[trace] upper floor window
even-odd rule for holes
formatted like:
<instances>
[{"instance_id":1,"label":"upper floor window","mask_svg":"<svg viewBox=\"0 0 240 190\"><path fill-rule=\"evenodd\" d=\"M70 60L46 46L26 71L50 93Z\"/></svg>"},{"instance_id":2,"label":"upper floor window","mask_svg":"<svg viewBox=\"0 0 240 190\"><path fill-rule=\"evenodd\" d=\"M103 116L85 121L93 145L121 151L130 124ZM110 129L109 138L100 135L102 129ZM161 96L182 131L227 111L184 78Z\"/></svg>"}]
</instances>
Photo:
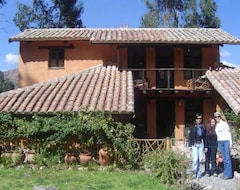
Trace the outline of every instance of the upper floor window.
<instances>
[{"instance_id":1,"label":"upper floor window","mask_svg":"<svg viewBox=\"0 0 240 190\"><path fill-rule=\"evenodd\" d=\"M142 69L144 70L137 70L133 71L133 75L134 79L144 79L145 77L145 73L144 68L145 70L146 68L146 49L145 47L135 46L131 46L133 47L128 47L128 68L133 69Z\"/></svg>"},{"instance_id":2,"label":"upper floor window","mask_svg":"<svg viewBox=\"0 0 240 190\"><path fill-rule=\"evenodd\" d=\"M187 79L195 78L201 76L202 72L196 69L201 69L202 65L201 64L202 58L201 51L201 47L193 47L189 46L185 48L184 49L184 68L188 68L191 69L184 72L184 78ZM197 70L194 70L195 69Z\"/></svg>"},{"instance_id":3,"label":"upper floor window","mask_svg":"<svg viewBox=\"0 0 240 190\"><path fill-rule=\"evenodd\" d=\"M49 49L50 54L49 63L49 68L63 68L64 66L64 48L53 48Z\"/></svg>"}]
</instances>

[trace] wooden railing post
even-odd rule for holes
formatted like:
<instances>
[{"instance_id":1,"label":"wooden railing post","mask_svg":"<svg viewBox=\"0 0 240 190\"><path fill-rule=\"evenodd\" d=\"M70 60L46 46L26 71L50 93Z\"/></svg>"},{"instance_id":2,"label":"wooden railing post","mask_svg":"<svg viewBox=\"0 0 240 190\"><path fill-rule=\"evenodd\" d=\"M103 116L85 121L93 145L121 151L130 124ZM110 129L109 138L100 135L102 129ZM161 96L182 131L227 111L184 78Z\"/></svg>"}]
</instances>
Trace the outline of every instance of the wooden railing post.
<instances>
[{"instance_id":1,"label":"wooden railing post","mask_svg":"<svg viewBox=\"0 0 240 190\"><path fill-rule=\"evenodd\" d=\"M168 137L166 139L166 149L170 149L171 147L171 139L172 138Z\"/></svg>"}]
</instances>

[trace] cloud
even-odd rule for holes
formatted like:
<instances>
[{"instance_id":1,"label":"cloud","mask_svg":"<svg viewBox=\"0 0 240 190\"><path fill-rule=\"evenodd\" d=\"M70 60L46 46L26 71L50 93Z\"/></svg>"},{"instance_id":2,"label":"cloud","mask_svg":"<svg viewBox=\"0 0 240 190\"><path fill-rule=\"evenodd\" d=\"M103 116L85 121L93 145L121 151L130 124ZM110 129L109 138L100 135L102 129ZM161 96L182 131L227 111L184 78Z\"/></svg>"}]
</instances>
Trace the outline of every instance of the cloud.
<instances>
[{"instance_id":1,"label":"cloud","mask_svg":"<svg viewBox=\"0 0 240 190\"><path fill-rule=\"evenodd\" d=\"M236 64L223 60L221 62L225 65L232 67L239 68L240 68L240 65Z\"/></svg>"},{"instance_id":2,"label":"cloud","mask_svg":"<svg viewBox=\"0 0 240 190\"><path fill-rule=\"evenodd\" d=\"M17 64L18 62L18 55L13 54L9 53L10 54L6 54L5 57L5 62L8 63L13 64Z\"/></svg>"},{"instance_id":3,"label":"cloud","mask_svg":"<svg viewBox=\"0 0 240 190\"><path fill-rule=\"evenodd\" d=\"M221 57L229 57L231 54L232 53L225 50L223 51L221 51L220 54Z\"/></svg>"}]
</instances>

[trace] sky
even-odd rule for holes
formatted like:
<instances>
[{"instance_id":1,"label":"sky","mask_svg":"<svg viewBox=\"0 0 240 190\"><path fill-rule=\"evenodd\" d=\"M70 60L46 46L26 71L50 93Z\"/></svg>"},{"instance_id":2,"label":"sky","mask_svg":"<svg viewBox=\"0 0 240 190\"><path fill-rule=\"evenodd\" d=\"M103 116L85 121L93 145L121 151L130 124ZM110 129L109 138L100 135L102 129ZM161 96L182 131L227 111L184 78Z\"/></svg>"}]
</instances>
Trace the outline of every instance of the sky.
<instances>
[{"instance_id":1,"label":"sky","mask_svg":"<svg viewBox=\"0 0 240 190\"><path fill-rule=\"evenodd\" d=\"M140 23L140 18L148 11L145 5L142 0L82 0L85 9L83 14L81 18L85 26L89 28L113 28L126 27L134 28L139 27ZM0 71L4 71L18 68L19 42L13 42L9 43L7 39L21 32L19 30L12 20L17 10L16 2L20 2L27 5L31 5L32 0L7 0L7 4L2 8L0 8ZM240 23L238 19L240 18L240 13L239 9L240 5L240 0L233 0L229 1L225 0L214 0L217 2L218 6L217 16L221 19L221 29L231 34L240 39ZM225 45L222 47L220 47L220 61L227 65L234 66L240 68L240 45Z\"/></svg>"}]
</instances>

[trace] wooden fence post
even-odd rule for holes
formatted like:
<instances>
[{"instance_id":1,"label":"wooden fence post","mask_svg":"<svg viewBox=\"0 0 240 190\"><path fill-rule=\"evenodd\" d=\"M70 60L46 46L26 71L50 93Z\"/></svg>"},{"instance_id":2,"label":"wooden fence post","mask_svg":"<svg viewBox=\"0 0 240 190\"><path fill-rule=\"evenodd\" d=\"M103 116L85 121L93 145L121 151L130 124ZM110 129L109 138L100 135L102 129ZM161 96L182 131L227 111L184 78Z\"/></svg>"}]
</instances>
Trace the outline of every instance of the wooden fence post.
<instances>
[{"instance_id":1,"label":"wooden fence post","mask_svg":"<svg viewBox=\"0 0 240 190\"><path fill-rule=\"evenodd\" d=\"M172 138L168 137L166 139L166 149L170 149L171 147L171 139Z\"/></svg>"}]
</instances>

